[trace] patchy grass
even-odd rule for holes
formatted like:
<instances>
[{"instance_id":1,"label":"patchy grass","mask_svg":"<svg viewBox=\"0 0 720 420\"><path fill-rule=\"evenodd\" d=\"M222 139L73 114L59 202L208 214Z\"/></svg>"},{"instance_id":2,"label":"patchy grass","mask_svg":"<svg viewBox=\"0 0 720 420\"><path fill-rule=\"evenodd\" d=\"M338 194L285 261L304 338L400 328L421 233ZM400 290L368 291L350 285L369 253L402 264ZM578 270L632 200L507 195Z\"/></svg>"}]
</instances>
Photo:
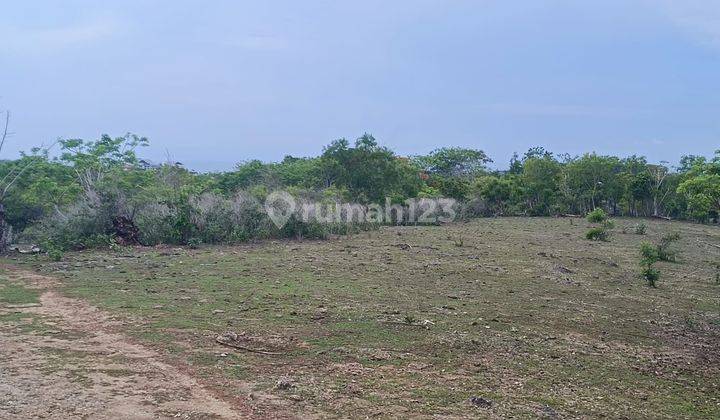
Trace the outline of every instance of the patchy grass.
<instances>
[{"instance_id":1,"label":"patchy grass","mask_svg":"<svg viewBox=\"0 0 720 420\"><path fill-rule=\"evenodd\" d=\"M233 247L123 249L116 252L75 252L56 264L38 256L16 260L62 279L65 294L84 299L125 319L127 332L165 352L170 360L189 365L223 392L243 395L243 387L232 385L252 381L252 388L291 401L296 412L343 416L409 417L427 415L474 416L524 416L618 417L630 412L645 418L720 417L720 287L713 282L718 252L700 242L720 243L718 227L648 220L646 236L615 234L608 243L584 240L587 222L542 218L501 218L437 227L397 227L321 242L273 242ZM657 289L648 288L638 276L640 240L654 240L669 232L680 231L678 264L657 263L663 274ZM279 356L245 352L218 345L213 338L226 331L245 332L254 348L281 352ZM7 289L8 283L1 283L0 298L26 302L32 296ZM476 407L468 401L474 395L493 401L491 408ZM294 386L286 391L274 388L280 377L291 377ZM462 247L451 239L463 237Z\"/></svg>"},{"instance_id":2,"label":"patchy grass","mask_svg":"<svg viewBox=\"0 0 720 420\"><path fill-rule=\"evenodd\" d=\"M38 302L38 292L35 290L29 289L19 284L13 283L4 278L0 277L0 307L6 305L18 305L36 303Z\"/></svg>"},{"instance_id":3,"label":"patchy grass","mask_svg":"<svg viewBox=\"0 0 720 420\"><path fill-rule=\"evenodd\" d=\"M90 372L87 368L83 367L83 360L90 356L85 352L53 347L42 347L38 350L45 355L42 371L47 375L62 373L72 382L77 383L84 387L88 387L92 386L92 381L89 377Z\"/></svg>"},{"instance_id":4,"label":"patchy grass","mask_svg":"<svg viewBox=\"0 0 720 420\"><path fill-rule=\"evenodd\" d=\"M31 333L43 334L48 331L48 327L41 318L35 315L21 312L20 308L26 305L38 304L39 294L37 290L27 288L20 284L10 281L0 273L0 330L8 328L21 333Z\"/></svg>"}]
</instances>

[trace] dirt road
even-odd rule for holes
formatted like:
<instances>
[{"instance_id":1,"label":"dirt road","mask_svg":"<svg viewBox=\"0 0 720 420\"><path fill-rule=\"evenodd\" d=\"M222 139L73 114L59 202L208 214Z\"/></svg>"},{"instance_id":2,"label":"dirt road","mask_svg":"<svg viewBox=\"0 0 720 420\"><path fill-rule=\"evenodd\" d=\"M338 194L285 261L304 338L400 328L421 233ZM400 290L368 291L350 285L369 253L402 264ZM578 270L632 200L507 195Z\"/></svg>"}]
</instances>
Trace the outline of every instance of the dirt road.
<instances>
[{"instance_id":1,"label":"dirt road","mask_svg":"<svg viewBox=\"0 0 720 420\"><path fill-rule=\"evenodd\" d=\"M209 418L232 419L251 417L238 402L231 403L219 399L188 374L166 363L154 350L141 346L117 331L117 324L106 314L82 301L65 297L52 290L54 279L4 267L8 281L39 291L39 303L9 305L0 303L0 317L14 322L0 322L0 418L9 419L48 418L141 419L172 418L192 419Z\"/></svg>"}]
</instances>

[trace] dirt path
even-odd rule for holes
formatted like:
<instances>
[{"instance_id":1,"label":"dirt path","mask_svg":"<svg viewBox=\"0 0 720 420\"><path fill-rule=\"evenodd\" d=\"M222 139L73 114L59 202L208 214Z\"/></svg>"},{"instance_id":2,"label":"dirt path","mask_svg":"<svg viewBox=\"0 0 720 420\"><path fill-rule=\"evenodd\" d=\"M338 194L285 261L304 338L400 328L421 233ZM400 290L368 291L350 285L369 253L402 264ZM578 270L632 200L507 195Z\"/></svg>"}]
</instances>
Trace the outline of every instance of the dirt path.
<instances>
[{"instance_id":1,"label":"dirt path","mask_svg":"<svg viewBox=\"0 0 720 420\"><path fill-rule=\"evenodd\" d=\"M0 322L0 419L52 418L141 419L172 418L194 419L207 418L235 419L250 417L247 410L217 398L189 375L162 361L160 355L153 350L134 343L127 337L115 331L117 324L106 314L83 301L64 297L53 290L54 279L5 267L8 280L36 289L41 293L39 304L21 305L0 305L0 315L16 318L17 322Z\"/></svg>"}]
</instances>

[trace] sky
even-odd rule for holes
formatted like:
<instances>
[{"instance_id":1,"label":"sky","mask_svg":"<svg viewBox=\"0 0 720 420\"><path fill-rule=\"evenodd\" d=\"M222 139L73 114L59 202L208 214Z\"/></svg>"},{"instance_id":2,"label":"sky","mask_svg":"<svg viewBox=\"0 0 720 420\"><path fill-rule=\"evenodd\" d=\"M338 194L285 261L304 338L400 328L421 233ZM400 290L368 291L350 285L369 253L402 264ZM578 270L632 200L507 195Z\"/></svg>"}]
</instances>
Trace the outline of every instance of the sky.
<instances>
[{"instance_id":1,"label":"sky","mask_svg":"<svg viewBox=\"0 0 720 420\"><path fill-rule=\"evenodd\" d=\"M279 161L286 155L315 156L334 138L354 139L368 132L401 155L422 154L446 145L483 149L502 169L514 153L536 146L571 155L592 151L623 156L639 153L652 161L677 162L681 154L711 155L720 145L720 2L713 0L610 0L594 1L512 0L214 1L26 1L0 5L0 109L10 109L12 136L2 155L4 159L59 138L95 139L104 133L116 136L131 132L148 137L151 145L140 154L156 162L170 158L196 170L226 170L245 160Z\"/></svg>"}]
</instances>

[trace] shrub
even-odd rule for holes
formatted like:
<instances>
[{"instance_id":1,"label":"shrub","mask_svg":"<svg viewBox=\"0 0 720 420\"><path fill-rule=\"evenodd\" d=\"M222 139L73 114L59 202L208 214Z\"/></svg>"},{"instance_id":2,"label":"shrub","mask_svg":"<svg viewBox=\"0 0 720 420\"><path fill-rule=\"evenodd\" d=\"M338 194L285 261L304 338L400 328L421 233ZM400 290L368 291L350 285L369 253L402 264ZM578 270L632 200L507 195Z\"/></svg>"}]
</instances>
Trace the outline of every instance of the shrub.
<instances>
[{"instance_id":1,"label":"shrub","mask_svg":"<svg viewBox=\"0 0 720 420\"><path fill-rule=\"evenodd\" d=\"M610 231L603 226L595 227L590 229L586 234L586 239L590 240L601 241L608 241L610 236Z\"/></svg>"},{"instance_id":2,"label":"shrub","mask_svg":"<svg viewBox=\"0 0 720 420\"><path fill-rule=\"evenodd\" d=\"M47 241L42 244L41 248L43 248L47 253L49 259L56 262L62 260L64 255L63 248L57 244L51 241Z\"/></svg>"},{"instance_id":3,"label":"shrub","mask_svg":"<svg viewBox=\"0 0 720 420\"><path fill-rule=\"evenodd\" d=\"M174 222L177 212L166 204L151 203L140 208L135 215L134 221L140 233L140 242L144 245L150 246L162 243L174 243L178 235L176 234Z\"/></svg>"},{"instance_id":4,"label":"shrub","mask_svg":"<svg viewBox=\"0 0 720 420\"><path fill-rule=\"evenodd\" d=\"M641 263L645 265L651 265L660 260L658 254L657 247L650 243L645 241L641 243L640 250L641 256L642 258Z\"/></svg>"},{"instance_id":5,"label":"shrub","mask_svg":"<svg viewBox=\"0 0 720 420\"><path fill-rule=\"evenodd\" d=\"M660 259L657 246L645 241L641 243L640 251L641 257L641 277L645 279L649 286L656 287L656 283L660 276L660 271L656 269L652 266Z\"/></svg>"},{"instance_id":6,"label":"shrub","mask_svg":"<svg viewBox=\"0 0 720 420\"><path fill-rule=\"evenodd\" d=\"M607 230L611 230L615 228L615 222L611 219L607 219L602 223L602 227L603 227Z\"/></svg>"},{"instance_id":7,"label":"shrub","mask_svg":"<svg viewBox=\"0 0 720 420\"><path fill-rule=\"evenodd\" d=\"M657 287L656 284L660 277L660 272L656 269L651 266L644 266L641 272L642 277L645 279L649 286L653 287Z\"/></svg>"},{"instance_id":8,"label":"shrub","mask_svg":"<svg viewBox=\"0 0 720 420\"><path fill-rule=\"evenodd\" d=\"M670 233L662 236L659 243L656 248L659 261L663 261L676 262L676 257L677 252L672 246L680 239L680 235L677 233Z\"/></svg>"},{"instance_id":9,"label":"shrub","mask_svg":"<svg viewBox=\"0 0 720 420\"><path fill-rule=\"evenodd\" d=\"M647 227L646 224L641 222L641 223L636 224L634 228L634 233L637 235L645 235Z\"/></svg>"},{"instance_id":10,"label":"shrub","mask_svg":"<svg viewBox=\"0 0 720 420\"><path fill-rule=\"evenodd\" d=\"M187 242L187 244L188 248L193 249L198 249L202 243L202 241L198 238L190 238Z\"/></svg>"},{"instance_id":11,"label":"shrub","mask_svg":"<svg viewBox=\"0 0 720 420\"><path fill-rule=\"evenodd\" d=\"M44 219L24 233L33 241L44 244L46 249L57 249L62 251L72 249L84 249L87 243L94 244L98 242L97 235L102 234L111 226L111 219L106 216L106 212L86 201L81 201L66 209L64 213L58 212Z\"/></svg>"},{"instance_id":12,"label":"shrub","mask_svg":"<svg viewBox=\"0 0 720 420\"><path fill-rule=\"evenodd\" d=\"M307 239L325 239L328 235L328 225L317 221L303 221L294 215L293 214L279 231L280 236L286 238L293 238L298 240Z\"/></svg>"},{"instance_id":13,"label":"shrub","mask_svg":"<svg viewBox=\"0 0 720 420\"><path fill-rule=\"evenodd\" d=\"M605 211L601 208L596 208L587 215L587 220L592 223L599 223L605 221L608 217Z\"/></svg>"},{"instance_id":14,"label":"shrub","mask_svg":"<svg viewBox=\"0 0 720 420\"><path fill-rule=\"evenodd\" d=\"M48 256L51 261L61 261L64 255L63 251L59 249L55 248L54 249L48 250Z\"/></svg>"}]
</instances>

